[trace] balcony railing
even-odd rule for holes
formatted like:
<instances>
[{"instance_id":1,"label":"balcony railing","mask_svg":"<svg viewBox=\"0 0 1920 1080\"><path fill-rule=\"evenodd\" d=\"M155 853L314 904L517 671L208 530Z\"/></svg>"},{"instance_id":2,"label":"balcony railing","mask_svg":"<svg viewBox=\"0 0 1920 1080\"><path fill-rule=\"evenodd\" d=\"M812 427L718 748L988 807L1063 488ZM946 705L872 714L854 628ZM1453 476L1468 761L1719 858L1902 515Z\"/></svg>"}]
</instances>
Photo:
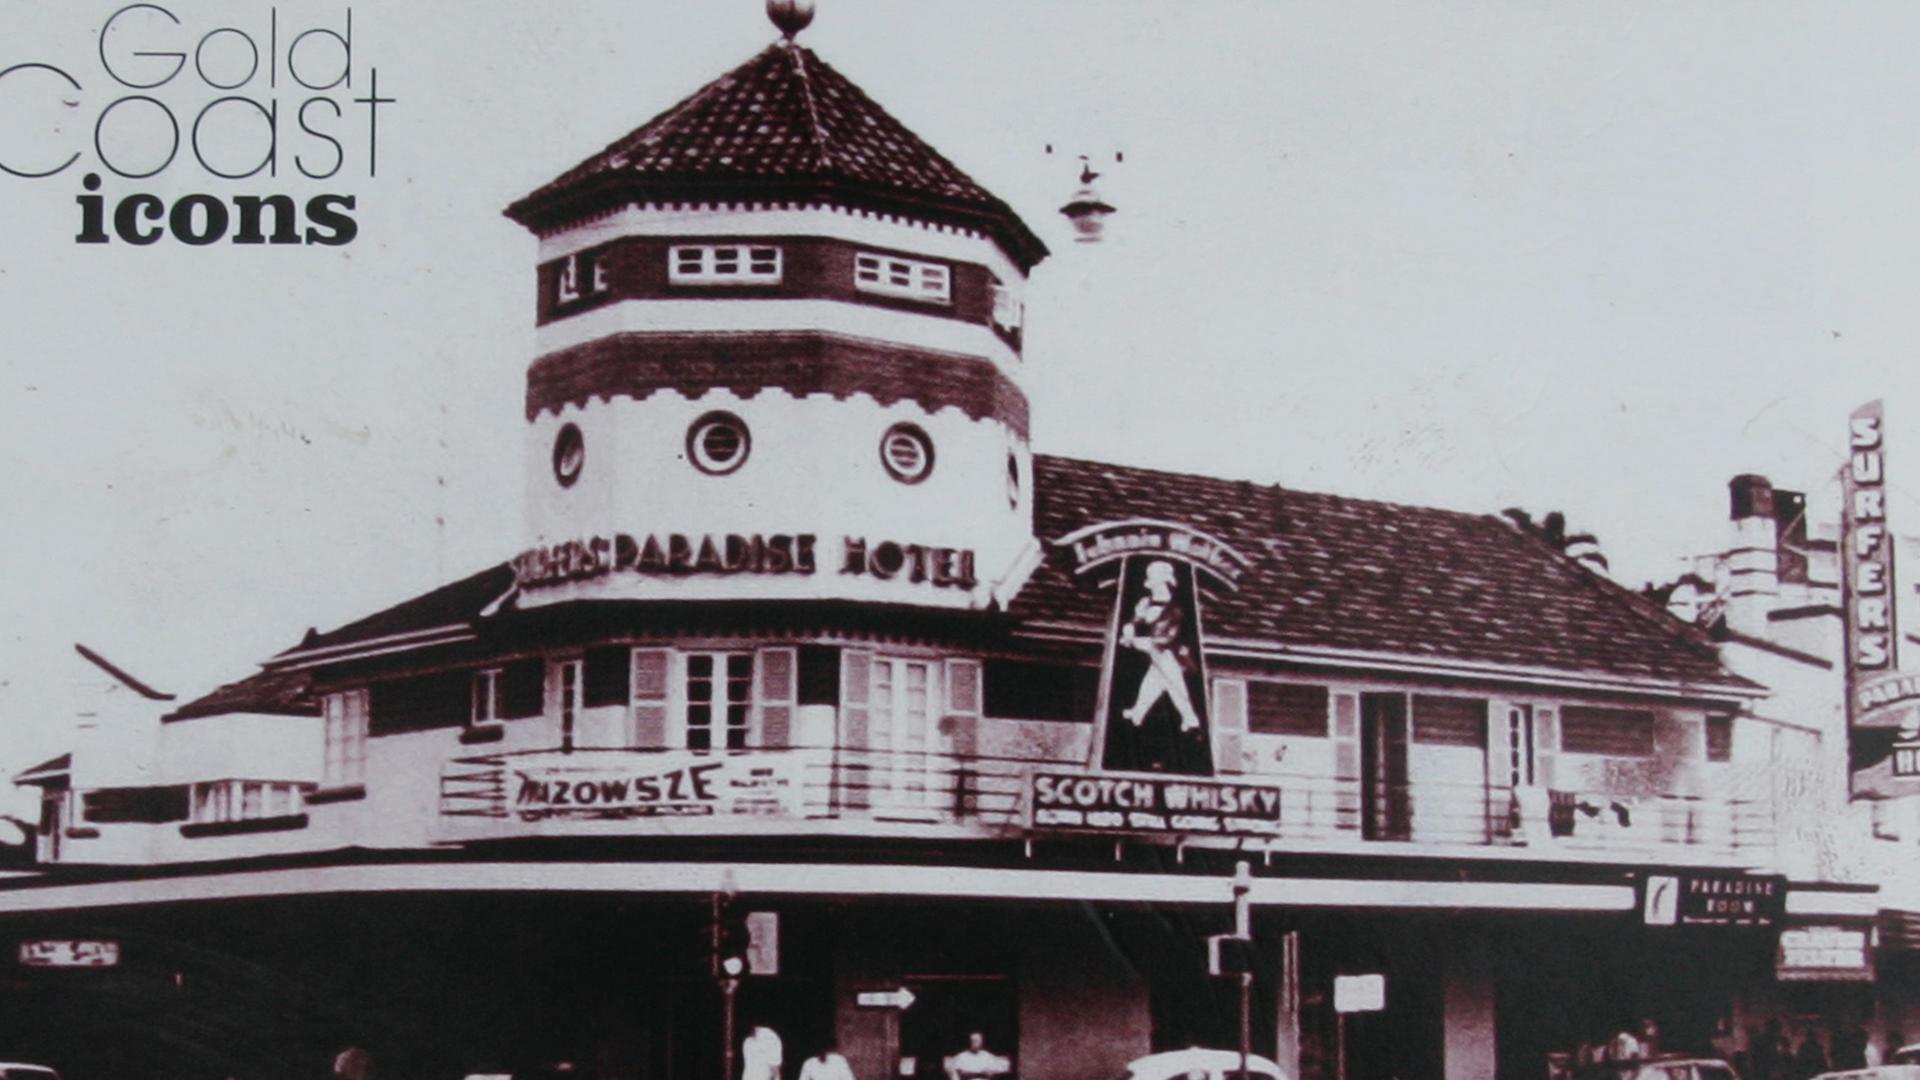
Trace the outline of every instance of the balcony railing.
<instances>
[{"instance_id":1,"label":"balcony railing","mask_svg":"<svg viewBox=\"0 0 1920 1080\"><path fill-rule=\"evenodd\" d=\"M860 824L987 836L1028 835L1031 773L1079 773L1081 763L925 753L798 748L719 752L598 749L501 753L450 760L441 777L440 808L448 837L667 831L806 831L820 823ZM1401 785L1369 785L1349 776L1235 775L1215 778L1278 790L1278 813L1244 835L1280 847L1407 845L1418 847L1524 848L1576 857L1656 858L1685 851L1689 858L1758 862L1771 853L1773 818L1764 801L1661 794L1636 797L1420 780ZM1080 831L1127 835L1131 830L1090 825Z\"/></svg>"}]
</instances>

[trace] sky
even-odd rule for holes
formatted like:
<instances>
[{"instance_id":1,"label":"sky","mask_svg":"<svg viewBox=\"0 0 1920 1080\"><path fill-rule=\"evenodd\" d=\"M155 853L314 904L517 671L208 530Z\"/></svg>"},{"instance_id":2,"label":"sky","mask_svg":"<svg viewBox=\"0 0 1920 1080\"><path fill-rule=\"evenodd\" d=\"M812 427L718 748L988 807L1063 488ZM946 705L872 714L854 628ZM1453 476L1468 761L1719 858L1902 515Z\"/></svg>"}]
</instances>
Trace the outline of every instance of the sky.
<instances>
[{"instance_id":1,"label":"sky","mask_svg":"<svg viewBox=\"0 0 1920 1080\"><path fill-rule=\"evenodd\" d=\"M1868 399L1887 400L1894 526L1917 531L1920 442L1920 211L1920 7L1905 3L1511 2L980 0L964 5L825 0L801 40L1018 211L1054 247L1029 292L1027 353L1036 450L1478 512L1559 510L1599 538L1623 584L1673 577L1681 557L1724 545L1729 477L1758 471L1831 513L1848 412ZM500 210L773 40L759 0L408 0L407 4L174 0L119 16L122 0L0 0L0 164L28 173L80 158L56 176L0 176L0 765L8 774L64 748L81 641L153 685L188 698L244 674L315 626L326 629L504 559L520 549L522 378L533 351L533 240ZM127 196L351 195L357 235L346 245L80 244L85 172L101 173L107 223ZM275 174L224 180L193 159L194 116L226 94L280 110ZM1105 166L1100 190L1118 208L1103 244L1076 245L1060 215L1083 152ZM263 124L230 102L201 121L201 148L215 169L240 173ZM319 29L344 33L351 8L351 87L328 87L343 54ZM167 121L177 116L185 149L151 177L125 178L165 160ZM339 139L337 173L328 143L299 131L300 116Z\"/></svg>"}]
</instances>

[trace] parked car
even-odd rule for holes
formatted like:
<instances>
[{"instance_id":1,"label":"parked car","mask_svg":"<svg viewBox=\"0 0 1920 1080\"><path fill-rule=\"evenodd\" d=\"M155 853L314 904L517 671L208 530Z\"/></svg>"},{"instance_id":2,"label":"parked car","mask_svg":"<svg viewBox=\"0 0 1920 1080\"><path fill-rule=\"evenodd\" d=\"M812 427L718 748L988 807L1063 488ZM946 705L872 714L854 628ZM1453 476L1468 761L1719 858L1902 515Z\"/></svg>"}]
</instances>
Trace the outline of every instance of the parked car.
<instances>
[{"instance_id":1,"label":"parked car","mask_svg":"<svg viewBox=\"0 0 1920 1080\"><path fill-rule=\"evenodd\" d=\"M1915 1053L1895 1063L1858 1069L1851 1069L1822 1073L1814 1080L1920 1080L1920 1047L1915 1047Z\"/></svg>"},{"instance_id":2,"label":"parked car","mask_svg":"<svg viewBox=\"0 0 1920 1080\"><path fill-rule=\"evenodd\" d=\"M1196 1048L1151 1054L1129 1063L1127 1080L1185 1080L1190 1077L1203 1077L1207 1080L1234 1080L1241 1068L1241 1054L1236 1050ZM1250 1075L1268 1080L1290 1080L1276 1062L1258 1055L1248 1055L1245 1066Z\"/></svg>"},{"instance_id":3,"label":"parked car","mask_svg":"<svg viewBox=\"0 0 1920 1080\"><path fill-rule=\"evenodd\" d=\"M42 1065L20 1063L0 1062L0 1080L61 1080L60 1074L52 1068Z\"/></svg>"},{"instance_id":4,"label":"parked car","mask_svg":"<svg viewBox=\"0 0 1920 1080\"><path fill-rule=\"evenodd\" d=\"M1653 1058L1603 1063L1585 1067L1575 1072L1576 1080L1741 1080L1734 1067L1723 1060L1715 1058L1670 1055Z\"/></svg>"}]
</instances>

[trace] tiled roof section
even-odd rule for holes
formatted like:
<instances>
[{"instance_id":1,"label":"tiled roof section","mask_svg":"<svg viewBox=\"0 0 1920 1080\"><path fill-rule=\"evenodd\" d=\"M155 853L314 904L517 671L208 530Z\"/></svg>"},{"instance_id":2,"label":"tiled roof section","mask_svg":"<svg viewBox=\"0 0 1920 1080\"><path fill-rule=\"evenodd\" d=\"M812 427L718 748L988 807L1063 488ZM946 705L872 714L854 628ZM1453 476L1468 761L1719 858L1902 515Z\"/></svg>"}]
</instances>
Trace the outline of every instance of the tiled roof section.
<instances>
[{"instance_id":1,"label":"tiled roof section","mask_svg":"<svg viewBox=\"0 0 1920 1080\"><path fill-rule=\"evenodd\" d=\"M1474 662L1547 672L1614 676L1691 686L1741 687L1753 685L1722 668L1708 636L1494 517L1289 490L1250 483L1036 455L1036 534L1050 540L1097 522L1143 517L1180 522L1223 539L1251 560L1238 591L1208 600L1204 621L1208 636L1292 647L1347 650L1386 657ZM310 634L299 652L475 621L512 586L513 569L504 563L325 634ZM1010 606L1016 621L1074 624L1097 632L1110 618L1111 594L1075 581L1056 557L1038 569ZM177 716L231 691L230 701L247 700L267 687L256 676L181 709Z\"/></svg>"},{"instance_id":2,"label":"tiled roof section","mask_svg":"<svg viewBox=\"0 0 1920 1080\"><path fill-rule=\"evenodd\" d=\"M318 698L311 693L311 673L302 670L290 671L263 671L221 687L167 714L163 720L172 721L239 713L292 716L318 716L321 710Z\"/></svg>"},{"instance_id":3,"label":"tiled roof section","mask_svg":"<svg viewBox=\"0 0 1920 1080\"><path fill-rule=\"evenodd\" d=\"M48 780L64 778L71 770L72 754L68 752L44 761L15 775L13 782L17 784L25 784L42 783Z\"/></svg>"},{"instance_id":4,"label":"tiled roof section","mask_svg":"<svg viewBox=\"0 0 1920 1080\"><path fill-rule=\"evenodd\" d=\"M1037 535L1048 541L1095 522L1149 517L1184 523L1225 540L1252 561L1238 592L1208 601L1204 621L1209 638L1251 639L1264 642L1691 683L1743 685L1744 681L1722 668L1706 636L1494 517L1287 490L1255 484L1043 456L1035 458ZM1050 558L1011 604L1015 617L1103 626L1110 617L1111 595L1074 581L1059 558Z\"/></svg>"},{"instance_id":5,"label":"tiled roof section","mask_svg":"<svg viewBox=\"0 0 1920 1080\"><path fill-rule=\"evenodd\" d=\"M515 581L512 566L502 563L325 633L309 632L300 644L286 652L304 652L340 644L362 641L448 626L466 626L487 607L506 594Z\"/></svg>"},{"instance_id":6,"label":"tiled roof section","mask_svg":"<svg viewBox=\"0 0 1920 1080\"><path fill-rule=\"evenodd\" d=\"M627 200L678 201L707 198L791 201L844 196L853 203L988 229L1024 267L1045 256L1045 247L1010 208L905 127L844 76L802 46L778 42L508 208L508 216L531 228L546 228Z\"/></svg>"}]
</instances>

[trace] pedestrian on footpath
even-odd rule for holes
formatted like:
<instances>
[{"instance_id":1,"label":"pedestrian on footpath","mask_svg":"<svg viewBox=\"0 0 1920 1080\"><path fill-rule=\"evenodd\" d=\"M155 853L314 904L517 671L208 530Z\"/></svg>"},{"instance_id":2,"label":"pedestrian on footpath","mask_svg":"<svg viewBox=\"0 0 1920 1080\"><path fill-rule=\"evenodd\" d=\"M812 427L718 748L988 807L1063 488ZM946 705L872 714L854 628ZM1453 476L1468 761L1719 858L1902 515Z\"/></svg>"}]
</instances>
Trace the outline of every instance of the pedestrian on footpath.
<instances>
[{"instance_id":1,"label":"pedestrian on footpath","mask_svg":"<svg viewBox=\"0 0 1920 1080\"><path fill-rule=\"evenodd\" d=\"M848 1062L839 1051L836 1043L829 1042L815 1055L804 1061L797 1080L856 1080Z\"/></svg>"},{"instance_id":2,"label":"pedestrian on footpath","mask_svg":"<svg viewBox=\"0 0 1920 1080\"><path fill-rule=\"evenodd\" d=\"M755 1025L743 1043L741 1049L742 1073L741 1080L781 1080L783 1061L783 1044L777 1033L766 1025Z\"/></svg>"}]
</instances>

